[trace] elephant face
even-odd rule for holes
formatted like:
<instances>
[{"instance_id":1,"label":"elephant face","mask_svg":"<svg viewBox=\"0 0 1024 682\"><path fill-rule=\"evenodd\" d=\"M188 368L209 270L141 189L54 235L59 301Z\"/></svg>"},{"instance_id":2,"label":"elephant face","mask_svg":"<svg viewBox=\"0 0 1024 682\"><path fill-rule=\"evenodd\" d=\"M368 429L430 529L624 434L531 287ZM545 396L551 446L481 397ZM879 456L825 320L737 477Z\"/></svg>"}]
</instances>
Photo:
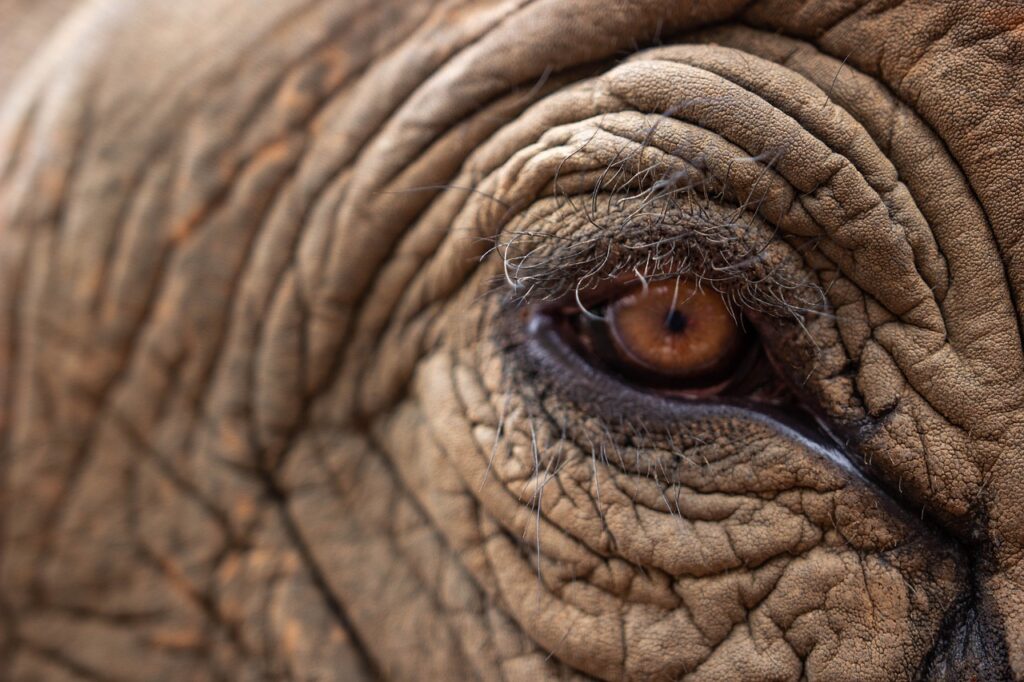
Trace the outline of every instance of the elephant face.
<instances>
[{"instance_id":1,"label":"elephant face","mask_svg":"<svg viewBox=\"0 0 1024 682\"><path fill-rule=\"evenodd\" d=\"M83 5L23 71L0 109L0 575L0 677L7 679L652 679L734 680L1003 679L1024 676L1024 206L1018 192L1024 165L1024 8L1012 0L754 0L367 2L115 1Z\"/></svg>"}]
</instances>

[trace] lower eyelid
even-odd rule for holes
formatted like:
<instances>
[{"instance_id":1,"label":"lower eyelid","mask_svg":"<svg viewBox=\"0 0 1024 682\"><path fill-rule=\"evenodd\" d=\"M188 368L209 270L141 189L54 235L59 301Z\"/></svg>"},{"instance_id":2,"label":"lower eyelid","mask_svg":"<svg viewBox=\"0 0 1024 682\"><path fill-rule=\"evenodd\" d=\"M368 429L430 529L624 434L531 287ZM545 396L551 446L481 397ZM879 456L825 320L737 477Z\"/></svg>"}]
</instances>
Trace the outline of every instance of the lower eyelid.
<instances>
[{"instance_id":1,"label":"lower eyelid","mask_svg":"<svg viewBox=\"0 0 1024 682\"><path fill-rule=\"evenodd\" d=\"M515 367L532 377L524 385L549 385L559 396L576 409L603 421L611 432L615 425L626 424L650 434L668 433L711 423L745 424L770 433L803 449L811 450L824 462L860 479L862 475L826 428L817 420L805 413L739 398L722 397L703 401L680 401L637 390L615 381L599 370L589 365L564 342L552 325L550 318L533 315L528 324L526 340L515 345L510 359Z\"/></svg>"},{"instance_id":2,"label":"lower eyelid","mask_svg":"<svg viewBox=\"0 0 1024 682\"><path fill-rule=\"evenodd\" d=\"M855 464L855 459L832 434L826 424L807 413L741 399L719 398L709 401L673 400L623 386L589 365L569 348L542 315L531 318L526 339L510 350L509 366L525 374L520 382L526 400L552 399L567 413L557 417L547 406L543 413L561 423L596 424L608 442L601 446L617 451L623 441L629 451L604 464L624 468L623 473L648 476L654 470L670 477L661 484L748 495L771 494L772 481L781 476L792 477L791 485L822 491L846 488L871 500L877 511L905 527L921 527L920 516L908 512L896 499L875 483ZM732 443L759 443L750 458L735 459L740 451ZM660 453L656 462L642 453Z\"/></svg>"}]
</instances>

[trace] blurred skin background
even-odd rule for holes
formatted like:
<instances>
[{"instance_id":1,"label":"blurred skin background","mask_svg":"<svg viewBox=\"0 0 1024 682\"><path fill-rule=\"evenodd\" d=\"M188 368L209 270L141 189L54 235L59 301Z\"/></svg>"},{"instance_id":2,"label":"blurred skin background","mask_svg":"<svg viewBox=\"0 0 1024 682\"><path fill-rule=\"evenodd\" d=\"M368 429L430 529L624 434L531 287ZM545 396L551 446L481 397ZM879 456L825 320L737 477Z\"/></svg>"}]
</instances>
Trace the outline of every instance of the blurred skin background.
<instances>
[{"instance_id":1,"label":"blurred skin background","mask_svg":"<svg viewBox=\"0 0 1024 682\"><path fill-rule=\"evenodd\" d=\"M39 45L49 35L50 31L76 4L77 0L0 0L0 99L4 98L18 69L28 60Z\"/></svg>"}]
</instances>

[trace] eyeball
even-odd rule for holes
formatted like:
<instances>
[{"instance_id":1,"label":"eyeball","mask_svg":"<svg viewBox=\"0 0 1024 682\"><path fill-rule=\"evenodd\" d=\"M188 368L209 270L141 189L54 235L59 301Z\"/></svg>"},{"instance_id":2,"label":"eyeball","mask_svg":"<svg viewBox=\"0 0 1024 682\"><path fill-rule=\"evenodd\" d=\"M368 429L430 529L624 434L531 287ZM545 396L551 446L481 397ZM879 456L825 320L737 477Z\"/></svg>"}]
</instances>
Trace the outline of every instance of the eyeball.
<instances>
[{"instance_id":1,"label":"eyeball","mask_svg":"<svg viewBox=\"0 0 1024 682\"><path fill-rule=\"evenodd\" d=\"M793 401L784 380L775 369L754 326L741 309L732 305L725 295L684 276L648 282L641 279L613 280L589 290L584 297L576 293L573 300L533 309L525 318L543 320L536 328L553 330L566 345L592 367L633 388L680 399L699 400L720 397L780 406Z\"/></svg>"},{"instance_id":2,"label":"eyeball","mask_svg":"<svg viewBox=\"0 0 1024 682\"><path fill-rule=\"evenodd\" d=\"M605 314L614 357L610 359L622 369L633 370L681 382L690 382L715 378L728 370L743 346L744 335L737 318L721 294L698 286L691 280L679 278L655 283L648 286L637 285L609 303Z\"/></svg>"}]
</instances>

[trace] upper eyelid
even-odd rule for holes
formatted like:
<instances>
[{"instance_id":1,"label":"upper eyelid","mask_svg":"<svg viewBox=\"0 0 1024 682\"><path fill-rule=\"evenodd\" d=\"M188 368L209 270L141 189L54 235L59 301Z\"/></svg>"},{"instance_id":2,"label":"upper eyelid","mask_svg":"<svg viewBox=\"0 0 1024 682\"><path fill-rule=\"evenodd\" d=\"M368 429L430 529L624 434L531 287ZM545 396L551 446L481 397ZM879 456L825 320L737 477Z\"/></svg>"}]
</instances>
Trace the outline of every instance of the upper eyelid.
<instances>
[{"instance_id":1,"label":"upper eyelid","mask_svg":"<svg viewBox=\"0 0 1024 682\"><path fill-rule=\"evenodd\" d=\"M650 258L643 248L625 249L628 253L610 257L601 263L607 266L603 271L593 267L572 267L579 264L573 247L579 244L570 238L559 238L559 243L570 248L555 248L539 257L535 256L525 277L509 264L501 245L494 247L497 257L502 258L503 275L494 288L512 308L539 306L554 308L571 305L584 309L603 302L620 287L682 277L694 279L702 286L726 295L741 308L753 308L773 316L800 317L808 313L830 316L830 310L820 285L812 278L790 281L807 273L781 273L779 278L764 277L763 273L747 273L741 263L732 270L723 268L710 274L701 268L708 263L697 263L682 250L676 250L667 258L663 252L658 259ZM785 292L795 290L802 285L808 290L792 303L781 299ZM609 249L619 245L611 237L607 237ZM750 294L758 288L763 288L761 294ZM682 242L686 237L680 234L678 241Z\"/></svg>"},{"instance_id":2,"label":"upper eyelid","mask_svg":"<svg viewBox=\"0 0 1024 682\"><path fill-rule=\"evenodd\" d=\"M777 229L750 213L713 198L695 198L687 194L681 203L671 190L665 193L643 196L627 194L542 196L511 218L494 238L491 255L501 260L503 291L514 304L547 304L583 290L588 290L620 275L649 277L687 275L721 291L736 284L760 288L763 293L746 296L759 307L794 313L796 308L820 310L827 309L821 291L813 291L817 278L794 273L796 261L807 272L803 256L791 249L788 257L771 250L782 241ZM799 288L809 289L796 305L782 297ZM794 261L784 268L778 266L785 260Z\"/></svg>"},{"instance_id":3,"label":"upper eyelid","mask_svg":"<svg viewBox=\"0 0 1024 682\"><path fill-rule=\"evenodd\" d=\"M649 273L645 276L637 276L635 272L629 272L593 277L582 287L580 282L571 278L565 278L570 285L568 293L556 298L531 297L526 295L513 301L516 306L528 306L535 305L551 310L575 308L582 312L603 307L623 295L633 291L640 286L646 291L652 284L663 281L689 278L692 273L684 270L671 270L663 273Z\"/></svg>"}]
</instances>

